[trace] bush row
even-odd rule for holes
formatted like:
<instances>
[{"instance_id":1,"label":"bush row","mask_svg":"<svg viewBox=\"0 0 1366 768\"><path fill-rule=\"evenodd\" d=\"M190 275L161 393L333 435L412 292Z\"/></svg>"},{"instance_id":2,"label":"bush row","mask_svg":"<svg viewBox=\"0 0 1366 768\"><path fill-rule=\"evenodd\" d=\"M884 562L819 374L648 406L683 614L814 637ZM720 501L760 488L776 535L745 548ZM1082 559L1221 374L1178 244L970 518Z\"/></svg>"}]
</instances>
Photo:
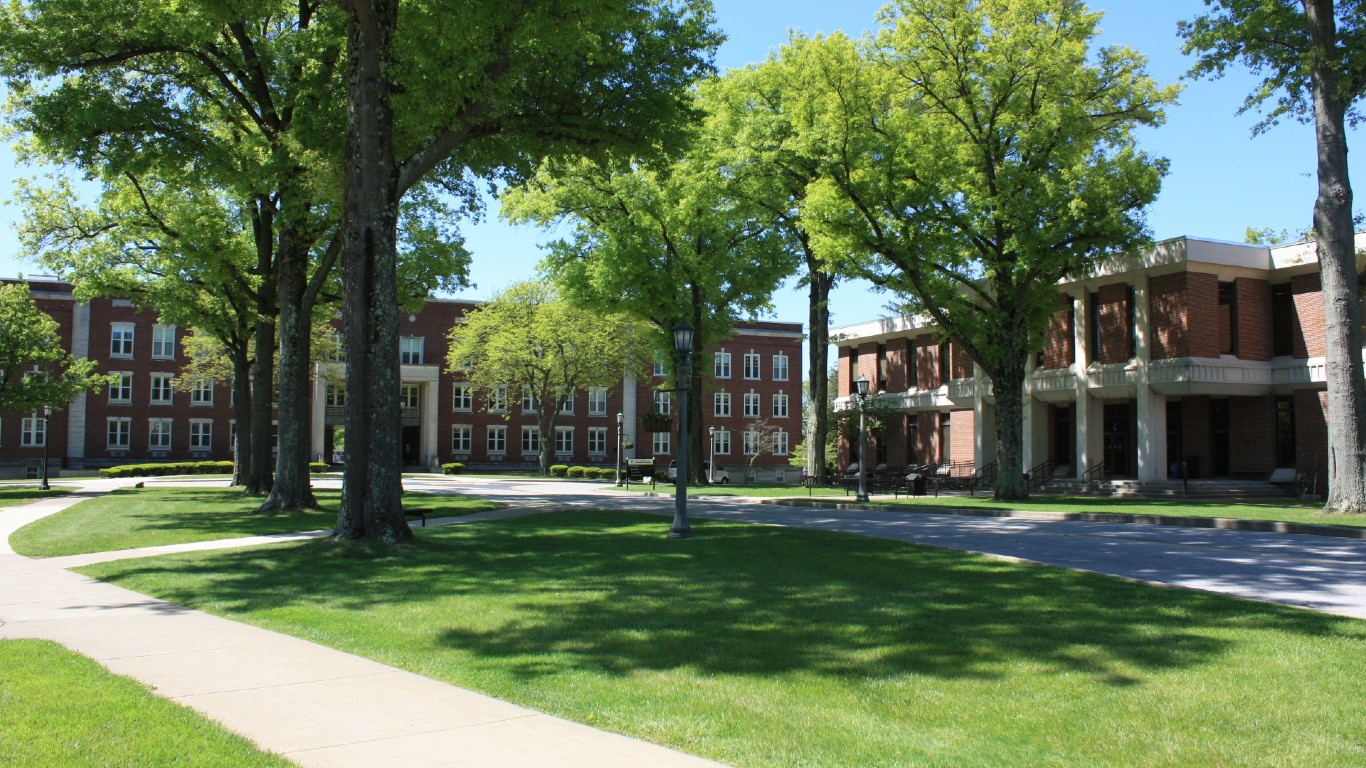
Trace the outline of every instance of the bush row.
<instances>
[{"instance_id":1,"label":"bush row","mask_svg":"<svg viewBox=\"0 0 1366 768\"><path fill-rule=\"evenodd\" d=\"M460 474L463 472L465 465L460 462L452 462L442 464L441 467L443 474L452 475Z\"/></svg>"},{"instance_id":2,"label":"bush row","mask_svg":"<svg viewBox=\"0 0 1366 768\"><path fill-rule=\"evenodd\" d=\"M615 467L591 467L560 465L551 465L549 474L553 477L584 478L589 479L611 479L615 477Z\"/></svg>"},{"instance_id":3,"label":"bush row","mask_svg":"<svg viewBox=\"0 0 1366 768\"><path fill-rule=\"evenodd\" d=\"M104 468L99 471L100 476L110 478L118 478L165 475L220 474L227 474L233 471L234 464L230 461L202 461L200 462L181 462L142 464L133 464Z\"/></svg>"}]
</instances>

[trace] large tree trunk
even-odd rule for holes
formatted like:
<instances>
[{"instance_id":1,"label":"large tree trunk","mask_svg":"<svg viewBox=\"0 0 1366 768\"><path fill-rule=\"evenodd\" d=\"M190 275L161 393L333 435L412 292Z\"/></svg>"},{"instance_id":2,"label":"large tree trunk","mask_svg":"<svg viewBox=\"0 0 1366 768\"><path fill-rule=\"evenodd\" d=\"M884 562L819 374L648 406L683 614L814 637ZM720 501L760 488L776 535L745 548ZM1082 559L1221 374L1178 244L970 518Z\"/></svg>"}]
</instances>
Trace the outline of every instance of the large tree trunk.
<instances>
[{"instance_id":1,"label":"large tree trunk","mask_svg":"<svg viewBox=\"0 0 1366 768\"><path fill-rule=\"evenodd\" d=\"M1333 4L1330 0L1303 0L1317 57L1311 74L1318 159L1318 194L1313 213L1324 302L1327 393L1329 489L1325 513L1366 513L1366 453L1363 449L1362 425L1366 422L1366 387L1362 379L1362 340L1352 217L1352 193L1349 181L1344 117L1346 105L1340 95L1332 54L1337 45Z\"/></svg>"},{"instance_id":2,"label":"large tree trunk","mask_svg":"<svg viewBox=\"0 0 1366 768\"><path fill-rule=\"evenodd\" d=\"M253 421L253 411L251 399L251 362L246 343L243 348L231 353L234 368L233 393L234 413L237 439L234 448L234 468L232 486L247 486L252 473L252 431L250 427Z\"/></svg>"},{"instance_id":3,"label":"large tree trunk","mask_svg":"<svg viewBox=\"0 0 1366 768\"><path fill-rule=\"evenodd\" d=\"M809 303L808 378L810 383L809 390L814 419L812 432L808 437L807 449L808 473L819 482L826 480L826 442L829 429L828 416L825 401L828 385L829 309L829 295L835 280L833 275L819 270L812 260L808 259Z\"/></svg>"},{"instance_id":4,"label":"large tree trunk","mask_svg":"<svg viewBox=\"0 0 1366 768\"><path fill-rule=\"evenodd\" d=\"M1014 329L1016 338L1007 340L1000 367L992 378L992 385L996 403L997 439L997 466L994 494L995 499L1023 499L1029 496L1029 487L1023 473L1023 389L1029 352L1025 343L1027 336L1025 328Z\"/></svg>"},{"instance_id":5,"label":"large tree trunk","mask_svg":"<svg viewBox=\"0 0 1366 768\"><path fill-rule=\"evenodd\" d=\"M311 434L310 360L312 303L306 300L308 252L288 231L282 234L276 262L279 276L280 344L278 418L279 444L275 480L269 497L257 511L267 512L318 507L311 489L311 478L308 465Z\"/></svg>"},{"instance_id":6,"label":"large tree trunk","mask_svg":"<svg viewBox=\"0 0 1366 768\"><path fill-rule=\"evenodd\" d=\"M347 60L348 115L342 221L342 255L346 318L348 459L344 474L343 495L335 535L339 539L371 538L394 544L413 538L402 512L401 483L398 321L396 274L396 241L398 190L394 157L388 71L391 61L391 40L397 24L397 0L346 0L349 30Z\"/></svg>"},{"instance_id":7,"label":"large tree trunk","mask_svg":"<svg viewBox=\"0 0 1366 768\"><path fill-rule=\"evenodd\" d=\"M274 442L272 438L273 393L275 332L276 328L274 319L263 314L255 327L256 353L252 367L251 380L251 419L249 428L252 433L248 440L251 452L250 473L247 477L245 492L250 495L266 495L271 491ZM270 311L274 311L273 303L268 303ZM239 437L244 430L239 423Z\"/></svg>"}]
</instances>

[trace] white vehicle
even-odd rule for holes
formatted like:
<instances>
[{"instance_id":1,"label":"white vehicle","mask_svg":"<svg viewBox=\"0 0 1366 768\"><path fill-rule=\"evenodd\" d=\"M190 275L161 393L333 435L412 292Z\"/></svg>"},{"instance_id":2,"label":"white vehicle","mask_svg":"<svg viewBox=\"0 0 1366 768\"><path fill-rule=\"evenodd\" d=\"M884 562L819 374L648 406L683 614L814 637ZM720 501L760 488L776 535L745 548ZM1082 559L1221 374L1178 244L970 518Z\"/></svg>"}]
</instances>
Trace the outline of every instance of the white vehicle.
<instances>
[{"instance_id":1,"label":"white vehicle","mask_svg":"<svg viewBox=\"0 0 1366 768\"><path fill-rule=\"evenodd\" d=\"M725 468L712 462L705 462L703 469L704 473L709 471L709 482L715 484L730 484L730 478L728 473ZM668 482L675 482L677 473L676 461L671 461L667 473Z\"/></svg>"}]
</instances>

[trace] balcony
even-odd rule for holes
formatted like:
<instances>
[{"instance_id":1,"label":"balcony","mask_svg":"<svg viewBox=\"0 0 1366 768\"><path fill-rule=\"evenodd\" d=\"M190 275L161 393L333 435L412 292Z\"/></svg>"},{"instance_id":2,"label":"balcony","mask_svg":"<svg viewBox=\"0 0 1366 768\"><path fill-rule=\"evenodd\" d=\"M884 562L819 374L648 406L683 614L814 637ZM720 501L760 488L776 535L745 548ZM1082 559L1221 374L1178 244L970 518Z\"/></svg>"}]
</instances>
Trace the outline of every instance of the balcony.
<instances>
[{"instance_id":1,"label":"balcony","mask_svg":"<svg viewBox=\"0 0 1366 768\"><path fill-rule=\"evenodd\" d=\"M1271 363L1239 360L1230 355L1218 360L1199 358L1185 358L1153 361L1149 366L1149 384L1153 391L1166 396L1207 395L1262 396L1272 392L1275 375Z\"/></svg>"}]
</instances>

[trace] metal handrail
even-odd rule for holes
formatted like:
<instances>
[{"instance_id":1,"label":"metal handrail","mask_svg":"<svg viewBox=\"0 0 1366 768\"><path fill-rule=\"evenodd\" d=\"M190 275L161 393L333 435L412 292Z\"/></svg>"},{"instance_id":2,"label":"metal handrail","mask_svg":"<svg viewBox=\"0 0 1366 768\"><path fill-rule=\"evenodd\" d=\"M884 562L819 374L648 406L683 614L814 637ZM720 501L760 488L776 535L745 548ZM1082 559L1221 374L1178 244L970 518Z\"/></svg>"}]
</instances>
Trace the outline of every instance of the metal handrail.
<instances>
[{"instance_id":1,"label":"metal handrail","mask_svg":"<svg viewBox=\"0 0 1366 768\"><path fill-rule=\"evenodd\" d=\"M1104 483L1109 481L1109 477L1105 461L1102 461L1088 468L1084 477L1087 492L1094 490Z\"/></svg>"},{"instance_id":2,"label":"metal handrail","mask_svg":"<svg viewBox=\"0 0 1366 768\"><path fill-rule=\"evenodd\" d=\"M1037 481L1037 486L1040 490L1050 477L1052 472L1056 465L1054 460L1049 459L1031 468L1028 473L1029 482L1032 487Z\"/></svg>"}]
</instances>

